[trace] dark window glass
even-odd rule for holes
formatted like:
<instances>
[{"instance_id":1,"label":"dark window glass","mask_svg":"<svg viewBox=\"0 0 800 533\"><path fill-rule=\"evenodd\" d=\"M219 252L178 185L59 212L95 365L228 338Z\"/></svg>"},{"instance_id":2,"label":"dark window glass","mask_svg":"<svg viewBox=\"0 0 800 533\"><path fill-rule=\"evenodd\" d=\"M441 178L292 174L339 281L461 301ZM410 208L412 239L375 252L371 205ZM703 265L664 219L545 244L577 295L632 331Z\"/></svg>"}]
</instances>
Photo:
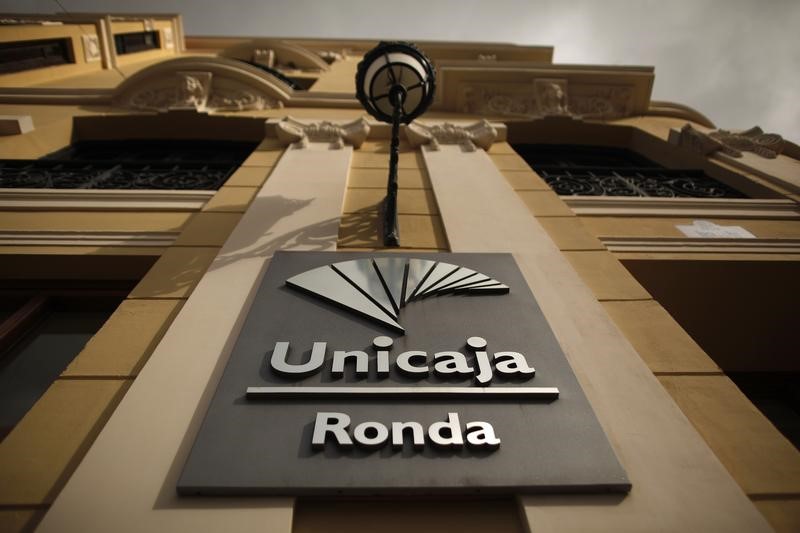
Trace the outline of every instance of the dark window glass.
<instances>
[{"instance_id":1,"label":"dark window glass","mask_svg":"<svg viewBox=\"0 0 800 533\"><path fill-rule=\"evenodd\" d=\"M159 31L150 31L148 32L139 32L118 34L114 35L116 52L120 55L160 48Z\"/></svg>"},{"instance_id":2,"label":"dark window glass","mask_svg":"<svg viewBox=\"0 0 800 533\"><path fill-rule=\"evenodd\" d=\"M0 323L0 440L8 434L106 321L124 296L116 292L104 295L95 291L92 295L78 295L66 296L55 294L39 293L28 298L22 298L18 295L0 295L6 299L4 318ZM12 311L9 302L19 303L18 308Z\"/></svg>"},{"instance_id":3,"label":"dark window glass","mask_svg":"<svg viewBox=\"0 0 800 533\"><path fill-rule=\"evenodd\" d=\"M562 145L515 144L514 148L557 194L564 196L606 196L661 197L730 198L746 198L744 194L708 176L701 169L668 169L626 149L605 147Z\"/></svg>"},{"instance_id":4,"label":"dark window glass","mask_svg":"<svg viewBox=\"0 0 800 533\"><path fill-rule=\"evenodd\" d=\"M246 63L262 70L274 76L282 81L288 85L295 90L300 90L303 88L294 81L294 80L286 76L278 70L274 68L255 62L242 60L242 62Z\"/></svg>"},{"instance_id":5,"label":"dark window glass","mask_svg":"<svg viewBox=\"0 0 800 533\"><path fill-rule=\"evenodd\" d=\"M159 141L123 140L119 141L87 141L79 142L37 160L0 160L0 188L110 189L216 190L222 185L255 148L256 143L217 141L181 141L165 140Z\"/></svg>"},{"instance_id":6,"label":"dark window glass","mask_svg":"<svg viewBox=\"0 0 800 533\"><path fill-rule=\"evenodd\" d=\"M796 448L800 449L800 386L800 372L734 372L727 374L748 398Z\"/></svg>"},{"instance_id":7,"label":"dark window glass","mask_svg":"<svg viewBox=\"0 0 800 533\"><path fill-rule=\"evenodd\" d=\"M24 71L43 67L70 63L74 62L71 43L71 39L55 39L15 42L0 43L0 74Z\"/></svg>"}]
</instances>

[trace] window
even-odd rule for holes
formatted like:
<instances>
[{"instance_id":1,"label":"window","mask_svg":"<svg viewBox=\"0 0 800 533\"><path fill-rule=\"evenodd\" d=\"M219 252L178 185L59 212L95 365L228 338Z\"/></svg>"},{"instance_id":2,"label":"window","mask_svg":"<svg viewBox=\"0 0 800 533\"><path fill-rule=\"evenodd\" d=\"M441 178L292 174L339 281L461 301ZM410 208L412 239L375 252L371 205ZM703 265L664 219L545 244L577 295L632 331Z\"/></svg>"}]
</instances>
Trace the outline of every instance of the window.
<instances>
[{"instance_id":1,"label":"window","mask_svg":"<svg viewBox=\"0 0 800 533\"><path fill-rule=\"evenodd\" d=\"M514 148L557 194L564 196L680 197L707 198L747 198L744 194L708 176L701 169L668 169L626 149L606 147L561 145L516 144Z\"/></svg>"},{"instance_id":2,"label":"window","mask_svg":"<svg viewBox=\"0 0 800 533\"><path fill-rule=\"evenodd\" d=\"M727 374L748 398L799 451L800 449L800 391L797 386L800 379L800 372L737 372Z\"/></svg>"},{"instance_id":3,"label":"window","mask_svg":"<svg viewBox=\"0 0 800 533\"><path fill-rule=\"evenodd\" d=\"M130 286L110 288L107 284L97 284L73 288L57 287L30 289L0 289L0 441L9 433L104 323L130 290ZM22 285L15 281L14 286Z\"/></svg>"},{"instance_id":4,"label":"window","mask_svg":"<svg viewBox=\"0 0 800 533\"><path fill-rule=\"evenodd\" d=\"M74 59L70 38L54 39L14 42L0 43L0 74L10 73L31 70L43 67L72 63Z\"/></svg>"},{"instance_id":5,"label":"window","mask_svg":"<svg viewBox=\"0 0 800 533\"><path fill-rule=\"evenodd\" d=\"M147 32L139 32L118 34L114 35L115 47L118 55L133 53L160 48L159 31L149 31Z\"/></svg>"},{"instance_id":6,"label":"window","mask_svg":"<svg viewBox=\"0 0 800 533\"><path fill-rule=\"evenodd\" d=\"M159 141L125 140L119 141L87 141L79 142L37 160L0 160L0 188L106 189L217 190L256 147L256 143L218 141Z\"/></svg>"},{"instance_id":7,"label":"window","mask_svg":"<svg viewBox=\"0 0 800 533\"><path fill-rule=\"evenodd\" d=\"M250 61L241 60L241 61L264 71L274 76L291 87L292 89L297 90L302 90L303 88L296 82L298 81L286 76L278 70L274 68L256 62Z\"/></svg>"}]
</instances>

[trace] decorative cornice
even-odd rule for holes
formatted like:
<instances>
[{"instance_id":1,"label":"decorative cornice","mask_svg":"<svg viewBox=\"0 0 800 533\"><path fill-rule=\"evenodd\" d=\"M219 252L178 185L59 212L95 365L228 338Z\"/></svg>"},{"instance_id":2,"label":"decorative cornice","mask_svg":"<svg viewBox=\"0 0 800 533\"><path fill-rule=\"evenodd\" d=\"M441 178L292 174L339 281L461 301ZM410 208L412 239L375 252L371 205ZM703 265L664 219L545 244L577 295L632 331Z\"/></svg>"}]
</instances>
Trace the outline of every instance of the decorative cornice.
<instances>
[{"instance_id":1,"label":"decorative cornice","mask_svg":"<svg viewBox=\"0 0 800 533\"><path fill-rule=\"evenodd\" d=\"M562 196L561 199L579 216L611 216L688 217L719 218L800 219L800 209L796 203L791 200L773 199L709 199L687 198L623 197Z\"/></svg>"},{"instance_id":2,"label":"decorative cornice","mask_svg":"<svg viewBox=\"0 0 800 533\"><path fill-rule=\"evenodd\" d=\"M48 210L71 211L75 210L86 211L198 211L212 198L216 191L170 191L140 190L102 190L80 189L0 189L0 210L13 211L29 211Z\"/></svg>"},{"instance_id":3,"label":"decorative cornice","mask_svg":"<svg viewBox=\"0 0 800 533\"><path fill-rule=\"evenodd\" d=\"M600 237L601 241L609 251L616 253L694 253L757 254L800 254L800 240L796 239L703 238L650 238L634 237L630 238L610 237Z\"/></svg>"},{"instance_id":4,"label":"decorative cornice","mask_svg":"<svg viewBox=\"0 0 800 533\"><path fill-rule=\"evenodd\" d=\"M107 246L140 247L166 247L172 245L178 236L180 232L128 232L96 231L92 232L80 231L0 231L0 246Z\"/></svg>"},{"instance_id":5,"label":"decorative cornice","mask_svg":"<svg viewBox=\"0 0 800 533\"><path fill-rule=\"evenodd\" d=\"M342 149L346 143L357 149L364 142L369 134L370 126L363 117L346 124L337 124L327 121L311 123L304 123L289 117L287 117L275 124L275 132L278 139L287 145L291 144L293 149L300 149L308 147L309 143L327 143L330 149Z\"/></svg>"},{"instance_id":6,"label":"decorative cornice","mask_svg":"<svg viewBox=\"0 0 800 533\"><path fill-rule=\"evenodd\" d=\"M489 149L498 136L497 130L485 119L468 126L461 126L450 123L429 126L416 122L410 124L405 127L405 135L411 145L415 147L426 144L430 150L438 150L440 144L459 144L465 151L472 152L476 150L476 146L485 150Z\"/></svg>"},{"instance_id":7,"label":"decorative cornice","mask_svg":"<svg viewBox=\"0 0 800 533\"><path fill-rule=\"evenodd\" d=\"M722 129L706 133L696 129L689 122L679 130L670 130L669 142L673 144L703 155L708 155L718 151L735 158L741 158L745 150L770 159L774 159L783 151L784 141L780 135L765 133L758 126L739 132L734 132Z\"/></svg>"},{"instance_id":8,"label":"decorative cornice","mask_svg":"<svg viewBox=\"0 0 800 533\"><path fill-rule=\"evenodd\" d=\"M687 120L708 128L715 129L715 124L707 117L692 107L682 104L666 101L659 101L651 100L648 108L645 114L648 116L663 116Z\"/></svg>"}]
</instances>

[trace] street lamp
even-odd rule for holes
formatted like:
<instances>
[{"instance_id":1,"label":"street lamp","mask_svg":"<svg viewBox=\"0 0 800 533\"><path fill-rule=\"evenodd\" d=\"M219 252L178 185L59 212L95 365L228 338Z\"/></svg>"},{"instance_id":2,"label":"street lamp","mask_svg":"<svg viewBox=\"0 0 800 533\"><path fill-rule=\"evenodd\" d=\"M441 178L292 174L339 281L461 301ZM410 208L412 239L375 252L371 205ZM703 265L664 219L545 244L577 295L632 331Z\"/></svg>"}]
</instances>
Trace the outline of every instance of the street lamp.
<instances>
[{"instance_id":1,"label":"street lamp","mask_svg":"<svg viewBox=\"0 0 800 533\"><path fill-rule=\"evenodd\" d=\"M399 246L399 232L397 222L397 174L399 143L399 127L401 123L409 124L426 110L432 101L435 88L435 73L431 63L424 53L411 43L399 42L381 42L378 46L368 52L358 66L356 76L356 96L364 108L378 120L392 124L392 133L387 194L384 203L384 217L383 234L384 246Z\"/></svg>"}]
</instances>

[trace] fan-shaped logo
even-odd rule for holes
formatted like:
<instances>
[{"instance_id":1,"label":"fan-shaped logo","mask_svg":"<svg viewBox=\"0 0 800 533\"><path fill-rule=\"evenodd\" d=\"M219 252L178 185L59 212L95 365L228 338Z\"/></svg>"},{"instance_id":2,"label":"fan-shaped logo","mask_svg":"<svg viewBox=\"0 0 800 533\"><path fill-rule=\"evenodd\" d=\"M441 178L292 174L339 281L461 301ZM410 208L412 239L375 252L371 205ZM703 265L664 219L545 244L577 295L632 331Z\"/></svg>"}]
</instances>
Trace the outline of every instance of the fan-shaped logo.
<instances>
[{"instance_id":1,"label":"fan-shaped logo","mask_svg":"<svg viewBox=\"0 0 800 533\"><path fill-rule=\"evenodd\" d=\"M448 263L416 258L392 257L358 259L335 263L312 269L285 280L288 286L342 307L402 333L405 329L398 323L400 310L414 300L453 293L503 294L509 292L509 287L489 276L468 268Z\"/></svg>"}]
</instances>

